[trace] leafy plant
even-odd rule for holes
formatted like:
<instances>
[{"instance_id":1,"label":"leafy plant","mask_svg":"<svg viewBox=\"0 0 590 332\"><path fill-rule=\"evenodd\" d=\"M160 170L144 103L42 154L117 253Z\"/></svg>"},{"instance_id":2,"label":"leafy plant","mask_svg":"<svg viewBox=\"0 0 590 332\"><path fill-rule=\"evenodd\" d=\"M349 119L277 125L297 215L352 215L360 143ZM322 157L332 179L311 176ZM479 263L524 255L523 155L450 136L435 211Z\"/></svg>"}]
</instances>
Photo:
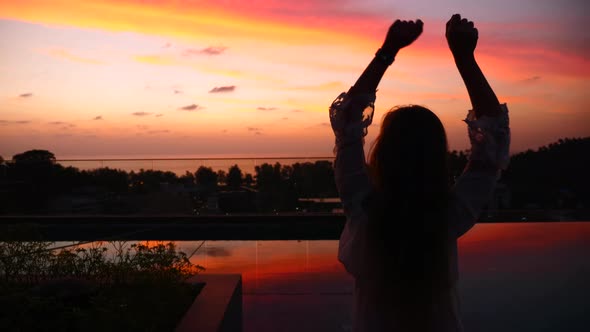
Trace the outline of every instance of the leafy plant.
<instances>
[{"instance_id":1,"label":"leafy plant","mask_svg":"<svg viewBox=\"0 0 590 332\"><path fill-rule=\"evenodd\" d=\"M35 241L31 242L8 241L0 243L0 326L9 330L30 331L46 330L51 331L105 331L109 330L132 331L153 331L172 330L200 289L186 282L188 278L197 274L205 268L190 262L190 257L178 250L174 243L150 242L129 243L125 242L98 242L52 250L56 243Z\"/></svg>"}]
</instances>

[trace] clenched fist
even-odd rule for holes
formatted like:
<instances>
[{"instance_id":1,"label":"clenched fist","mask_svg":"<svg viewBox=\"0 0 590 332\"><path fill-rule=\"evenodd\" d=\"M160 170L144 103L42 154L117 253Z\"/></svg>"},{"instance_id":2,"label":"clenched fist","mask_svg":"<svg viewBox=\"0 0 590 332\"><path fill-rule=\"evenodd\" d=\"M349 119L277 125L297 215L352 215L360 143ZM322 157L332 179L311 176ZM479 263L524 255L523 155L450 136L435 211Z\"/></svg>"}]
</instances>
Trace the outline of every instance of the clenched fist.
<instances>
[{"instance_id":1,"label":"clenched fist","mask_svg":"<svg viewBox=\"0 0 590 332\"><path fill-rule=\"evenodd\" d=\"M384 43L382 48L387 51L396 52L400 49L409 45L413 42L419 37L423 30L423 22L419 19L415 21L403 21L397 20L393 23L389 29Z\"/></svg>"},{"instance_id":2,"label":"clenched fist","mask_svg":"<svg viewBox=\"0 0 590 332\"><path fill-rule=\"evenodd\" d=\"M461 17L459 14L454 14L446 25L446 38L450 49L453 55L460 58L468 56L472 56L476 47L478 38L478 31L474 26L473 22Z\"/></svg>"}]
</instances>

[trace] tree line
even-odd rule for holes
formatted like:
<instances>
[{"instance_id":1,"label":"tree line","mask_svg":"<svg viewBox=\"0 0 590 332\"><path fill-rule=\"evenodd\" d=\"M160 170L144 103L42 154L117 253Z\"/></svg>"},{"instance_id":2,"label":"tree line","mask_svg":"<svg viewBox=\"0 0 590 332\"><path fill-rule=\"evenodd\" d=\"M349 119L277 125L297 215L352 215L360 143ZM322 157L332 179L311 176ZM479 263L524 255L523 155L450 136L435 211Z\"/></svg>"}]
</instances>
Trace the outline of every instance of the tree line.
<instances>
[{"instance_id":1,"label":"tree line","mask_svg":"<svg viewBox=\"0 0 590 332\"><path fill-rule=\"evenodd\" d=\"M45 150L31 150L13 156L11 163L0 158L0 213L23 212L43 213L46 209L48 200L59 195L93 191L109 198L125 195L138 195L161 191L163 184L188 188L196 188L201 200L219 192L234 192L248 190L256 192L257 211L291 211L298 208L298 198L325 198L338 196L334 178L333 163L328 161L305 162L288 165L264 163L255 167L254 174L244 173L237 164L225 171L203 166L179 176L173 172L158 170L127 171L105 167L89 170L81 170L72 166L65 167L57 162L54 154ZM535 150L529 150L513 155L509 167L504 173L500 181L506 185L510 192L510 208L567 208L588 207L590 185L590 137L584 138L563 139ZM451 151L448 156L448 162L451 180L459 176L467 163L468 151Z\"/></svg>"},{"instance_id":2,"label":"tree line","mask_svg":"<svg viewBox=\"0 0 590 332\"><path fill-rule=\"evenodd\" d=\"M271 164L267 163L256 166L254 174L244 173L237 164L225 170L214 171L211 167L201 166L194 172L187 171L181 176L169 171L151 170L128 171L104 167L87 170L81 170L75 167L62 165L58 163L54 154L46 150L30 150L14 156L11 162L0 161L0 213L43 213L47 211L49 201L60 195L73 194L102 196L106 200L114 200L123 196L139 195L163 191L165 187L176 186L177 191L192 195L197 207L204 205L209 197L221 191L225 192L249 190L256 193L256 210L269 211L280 211L295 210L298 197L337 197L335 184L332 163L328 161L297 163L291 165Z\"/></svg>"}]
</instances>

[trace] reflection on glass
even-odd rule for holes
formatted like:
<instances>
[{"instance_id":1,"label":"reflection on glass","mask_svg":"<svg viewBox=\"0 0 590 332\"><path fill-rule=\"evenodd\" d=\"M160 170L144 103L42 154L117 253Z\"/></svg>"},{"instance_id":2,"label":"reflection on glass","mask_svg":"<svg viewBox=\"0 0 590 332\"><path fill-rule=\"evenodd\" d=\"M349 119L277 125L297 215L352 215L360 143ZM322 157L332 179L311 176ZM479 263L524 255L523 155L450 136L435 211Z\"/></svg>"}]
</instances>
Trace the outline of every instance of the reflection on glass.
<instances>
[{"instance_id":1,"label":"reflection on glass","mask_svg":"<svg viewBox=\"0 0 590 332\"><path fill-rule=\"evenodd\" d=\"M565 223L526 223L478 224L459 240L460 288L463 323L467 330L486 331L560 331L566 325L570 331L584 331L590 322L586 311L590 290L590 261L587 256L590 251L590 222L569 222ZM287 323L290 331L305 329L339 330L332 327L349 326L353 286L353 279L346 273L337 259L338 241L175 241L179 249L191 256L191 262L206 267L205 274L231 273L241 274L243 279L244 331L280 331ZM148 241L148 245L156 242Z\"/></svg>"}]
</instances>

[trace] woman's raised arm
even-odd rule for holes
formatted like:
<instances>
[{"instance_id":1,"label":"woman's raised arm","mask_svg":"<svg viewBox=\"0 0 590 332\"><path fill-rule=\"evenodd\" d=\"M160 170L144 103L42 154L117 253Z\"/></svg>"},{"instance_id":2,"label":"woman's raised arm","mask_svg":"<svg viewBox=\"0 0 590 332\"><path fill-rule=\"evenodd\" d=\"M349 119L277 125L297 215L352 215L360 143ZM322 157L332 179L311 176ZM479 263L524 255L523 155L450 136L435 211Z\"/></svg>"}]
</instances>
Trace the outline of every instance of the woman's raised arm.
<instances>
[{"instance_id":1,"label":"woman's raised arm","mask_svg":"<svg viewBox=\"0 0 590 332\"><path fill-rule=\"evenodd\" d=\"M374 93L388 66L392 64L396 56L400 49L409 45L415 41L419 37L423 30L423 22L419 19L415 21L403 21L397 20L390 26L385 40L382 46L377 52L374 59L370 63L358 79L352 88L348 91L348 95L368 93Z\"/></svg>"},{"instance_id":2,"label":"woman's raised arm","mask_svg":"<svg viewBox=\"0 0 590 332\"><path fill-rule=\"evenodd\" d=\"M397 20L391 25L384 43L354 85L347 93L342 93L332 104L330 108L330 121L336 138L335 149L335 179L347 221L340 238L338 257L345 267L351 274L356 275L359 271L360 253L359 226L365 223L367 216L362 203L372 189L367 170L363 145L368 126L371 124L374 108L375 94L377 87L387 68L392 62L400 49L411 44L421 34L423 25L421 21L409 22Z\"/></svg>"},{"instance_id":3,"label":"woman's raised arm","mask_svg":"<svg viewBox=\"0 0 590 332\"><path fill-rule=\"evenodd\" d=\"M509 161L510 132L507 106L500 104L495 94L475 60L474 53L478 38L478 32L473 23L456 14L448 21L446 29L446 37L458 69L468 91L472 105L472 109L469 113L466 120L471 146L469 161L463 173L457 180L452 190L453 202L450 207L450 218L454 223L455 236L460 236L470 229L476 221L484 206L489 202L494 190L500 170L505 169Z\"/></svg>"},{"instance_id":4,"label":"woman's raised arm","mask_svg":"<svg viewBox=\"0 0 590 332\"><path fill-rule=\"evenodd\" d=\"M476 119L483 115L494 116L500 114L500 104L494 92L485 77L475 59L474 53L478 39L478 31L474 26L473 22L461 17L459 14L454 14L447 23L446 28L446 36L449 47L452 53L457 67L468 91Z\"/></svg>"},{"instance_id":5,"label":"woman's raised arm","mask_svg":"<svg viewBox=\"0 0 590 332\"><path fill-rule=\"evenodd\" d=\"M359 211L360 197L370 189L366 168L363 145L363 139L372 120L373 106L377 87L388 66L392 64L400 49L409 45L417 39L422 32L423 24L420 20L415 21L404 21L396 20L390 27L382 47L376 53L374 58L347 93L342 93L332 104L330 108L330 121L336 137L336 145L335 149L336 155L335 165L336 181L343 204L346 212Z\"/></svg>"}]
</instances>

